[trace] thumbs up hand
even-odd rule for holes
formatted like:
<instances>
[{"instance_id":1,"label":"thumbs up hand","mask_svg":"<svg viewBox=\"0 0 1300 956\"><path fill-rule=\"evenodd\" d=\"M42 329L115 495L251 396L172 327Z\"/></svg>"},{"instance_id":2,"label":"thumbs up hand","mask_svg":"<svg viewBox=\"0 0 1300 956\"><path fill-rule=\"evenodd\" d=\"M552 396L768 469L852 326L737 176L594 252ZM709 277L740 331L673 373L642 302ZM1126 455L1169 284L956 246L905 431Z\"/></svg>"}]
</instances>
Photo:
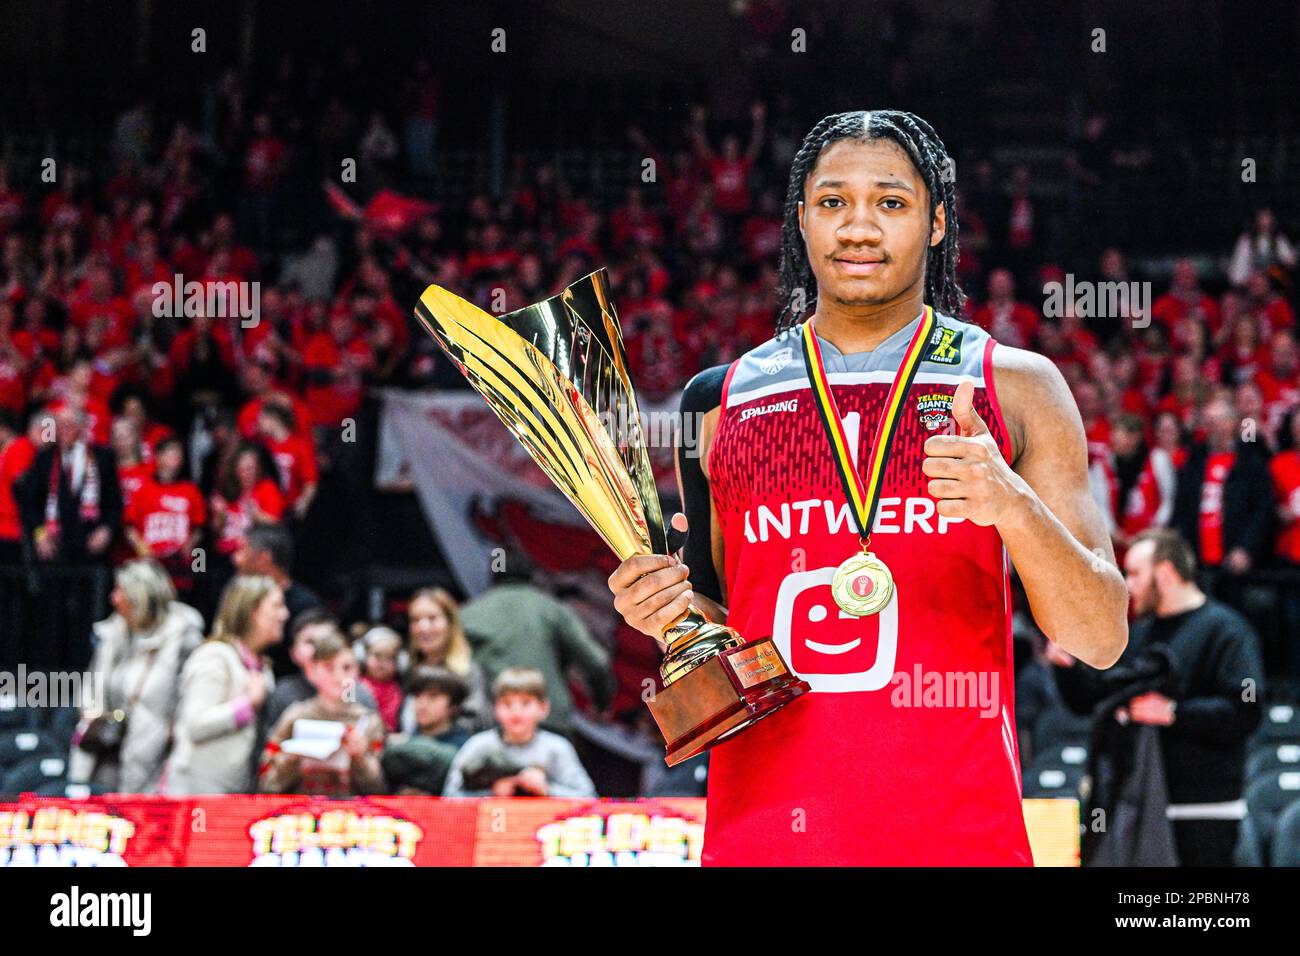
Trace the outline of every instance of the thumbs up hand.
<instances>
[{"instance_id":1,"label":"thumbs up hand","mask_svg":"<svg viewBox=\"0 0 1300 956\"><path fill-rule=\"evenodd\" d=\"M937 514L952 519L967 519L980 526L995 525L1009 515L1013 506L1030 489L1006 462L990 430L973 405L974 383L966 378L958 386L954 395L951 415L958 434L932 436L925 441L922 471L929 479L927 490L937 501Z\"/></svg>"}]
</instances>

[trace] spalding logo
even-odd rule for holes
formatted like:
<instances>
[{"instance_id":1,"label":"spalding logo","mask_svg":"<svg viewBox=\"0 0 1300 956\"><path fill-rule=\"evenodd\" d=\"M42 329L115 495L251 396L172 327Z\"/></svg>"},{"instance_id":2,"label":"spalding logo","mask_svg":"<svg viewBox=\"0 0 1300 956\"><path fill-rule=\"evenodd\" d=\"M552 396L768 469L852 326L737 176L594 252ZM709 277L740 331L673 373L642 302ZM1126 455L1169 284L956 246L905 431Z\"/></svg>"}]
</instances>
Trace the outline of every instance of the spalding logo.
<instances>
[{"instance_id":1,"label":"spalding logo","mask_svg":"<svg viewBox=\"0 0 1300 956\"><path fill-rule=\"evenodd\" d=\"M769 375L774 375L778 373L788 365L792 358L792 349L789 347L785 347L762 361L759 366L763 372Z\"/></svg>"}]
</instances>

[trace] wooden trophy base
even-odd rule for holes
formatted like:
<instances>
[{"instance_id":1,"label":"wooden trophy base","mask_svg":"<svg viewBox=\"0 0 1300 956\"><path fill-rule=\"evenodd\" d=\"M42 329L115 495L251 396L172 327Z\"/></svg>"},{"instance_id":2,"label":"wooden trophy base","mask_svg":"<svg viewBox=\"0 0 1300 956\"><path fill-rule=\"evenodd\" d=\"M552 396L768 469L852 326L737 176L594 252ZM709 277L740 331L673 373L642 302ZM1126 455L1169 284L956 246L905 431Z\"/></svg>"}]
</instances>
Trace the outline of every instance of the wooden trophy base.
<instances>
[{"instance_id":1,"label":"wooden trophy base","mask_svg":"<svg viewBox=\"0 0 1300 956\"><path fill-rule=\"evenodd\" d=\"M809 691L811 686L789 671L769 636L719 653L662 689L649 702L649 707L666 742L666 764L673 766L701 753L772 713L793 699Z\"/></svg>"}]
</instances>

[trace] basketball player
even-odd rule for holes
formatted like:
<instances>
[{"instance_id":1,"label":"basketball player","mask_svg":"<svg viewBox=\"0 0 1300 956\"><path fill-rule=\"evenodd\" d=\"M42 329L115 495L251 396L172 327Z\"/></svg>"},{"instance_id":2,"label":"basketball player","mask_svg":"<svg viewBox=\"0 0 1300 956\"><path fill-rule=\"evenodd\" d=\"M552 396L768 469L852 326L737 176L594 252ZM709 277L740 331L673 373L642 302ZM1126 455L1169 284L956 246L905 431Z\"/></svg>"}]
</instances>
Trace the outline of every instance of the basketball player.
<instances>
[{"instance_id":1,"label":"basketball player","mask_svg":"<svg viewBox=\"0 0 1300 956\"><path fill-rule=\"evenodd\" d=\"M691 603L750 638L772 635L788 665L812 686L809 692L711 751L704 858L706 865L1030 865L1014 721L1007 557L1016 565L1038 626L1069 653L1100 669L1113 665L1127 643L1126 592L1101 515L1089 495L1085 438L1079 413L1057 368L1040 355L996 344L983 329L960 321L964 297L954 277L958 246L953 166L935 130L910 112L880 111L831 114L809 131L792 165L784 223L778 334L729 365L699 373L684 390L683 413L702 413L699 451L678 450L685 515L673 518L678 531L692 528L683 556L628 558L609 579L616 607L632 627L657 638Z\"/></svg>"}]
</instances>

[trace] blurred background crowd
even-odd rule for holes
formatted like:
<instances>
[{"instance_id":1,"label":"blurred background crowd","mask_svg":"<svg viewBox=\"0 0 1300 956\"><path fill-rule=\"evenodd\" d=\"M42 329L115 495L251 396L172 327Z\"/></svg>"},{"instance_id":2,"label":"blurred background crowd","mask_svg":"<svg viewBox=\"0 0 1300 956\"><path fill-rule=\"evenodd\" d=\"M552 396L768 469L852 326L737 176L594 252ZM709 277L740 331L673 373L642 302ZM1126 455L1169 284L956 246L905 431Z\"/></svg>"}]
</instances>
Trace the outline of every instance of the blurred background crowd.
<instances>
[{"instance_id":1,"label":"blurred background crowd","mask_svg":"<svg viewBox=\"0 0 1300 956\"><path fill-rule=\"evenodd\" d=\"M26 60L34 71L4 94L0 173L0 668L103 669L111 698L131 713L124 742L80 713L40 730L106 759L72 762L73 778L99 787L187 792L309 788L315 792L701 792L701 760L670 779L660 772L636 681L615 673L623 637L595 634L527 569L479 596L459 592L412 497L373 489L377 389L442 390L465 385L410 316L418 291L435 281L486 307L522 308L602 265L609 269L634 379L649 402L669 400L698 369L729 361L770 336L788 166L808 126L832 111L895 104L931 119L956 161L965 314L1004 343L1048 354L1070 382L1086 426L1092 483L1120 554L1140 531L1172 526L1193 546L1203 587L1240 611L1260 636L1271 702L1293 702L1300 673L1300 365L1296 320L1296 117L1268 67L1297 38L1239 24L1212 39L1180 35L1172 50L1133 65L1141 14L1110 31L1111 50L1088 59L1088 40L1070 41L1074 84L1048 66L1079 21L1047 28L1030 4L980 5L956 20L943 4L883 3L866 38L835 5L799 16L780 0L717 4L699 30L732 45L720 76L695 49L640 48L628 29L574 22L543 4L506 35L516 54L492 62L487 38L495 8L416 47L399 36L414 6L357 40L343 20L323 25L329 46L280 41L292 14L257 7L251 36L213 26L199 60L187 22L161 10L102 30L123 40L121 73L108 81L71 61L91 41L84 26L66 24ZM155 283L258 284L257 324L207 309L159 308ZM1069 283L1150 283L1149 310L1049 309L1045 286ZM547 76L548 41L561 37L643 70L620 79ZM341 764L284 751L290 716L350 722ZM1045 643L1022 612L1016 638L1021 669L1046 669ZM1190 49L1201 64L1182 85L1159 82ZM483 32L482 53L444 52L471 28ZM1020 712L1026 740L1053 695ZM814 54L787 53L797 25ZM1148 15L1173 30L1170 4Z\"/></svg>"}]
</instances>

